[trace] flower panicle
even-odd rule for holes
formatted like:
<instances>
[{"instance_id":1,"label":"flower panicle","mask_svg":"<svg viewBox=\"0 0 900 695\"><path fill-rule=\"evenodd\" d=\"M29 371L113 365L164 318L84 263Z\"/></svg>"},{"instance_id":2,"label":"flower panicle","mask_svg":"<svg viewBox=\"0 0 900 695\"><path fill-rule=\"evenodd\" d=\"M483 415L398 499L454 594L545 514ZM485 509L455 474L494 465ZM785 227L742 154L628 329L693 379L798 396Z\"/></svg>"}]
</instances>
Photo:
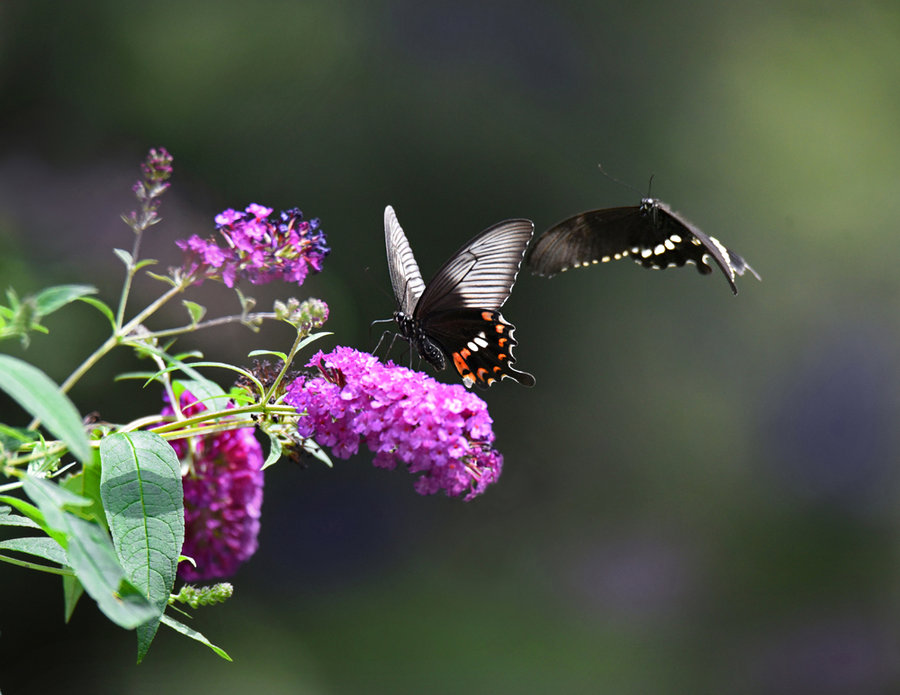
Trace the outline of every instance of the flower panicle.
<instances>
[{"instance_id":1,"label":"flower panicle","mask_svg":"<svg viewBox=\"0 0 900 695\"><path fill-rule=\"evenodd\" d=\"M140 211L133 211L123 216L123 220L138 234L160 221L157 211L159 206L159 199L162 195L171 185L169 180L173 172L173 156L163 147L150 149L146 159L141 165L142 178L133 185L132 189L141 205Z\"/></svg>"},{"instance_id":2,"label":"flower panicle","mask_svg":"<svg viewBox=\"0 0 900 695\"><path fill-rule=\"evenodd\" d=\"M306 366L316 368L318 375L299 377L287 387L284 402L298 410L297 431L298 437L314 437L319 444L330 448L334 456L345 458L357 453L361 443L374 453L374 466L391 469L402 462L412 474L420 474L413 487L421 494L434 494L442 490L451 496L465 495L466 501L484 492L502 474L503 456L493 448L492 421L483 400L459 384L443 384L424 374L390 363L382 364L374 355L339 346L329 354L318 352Z\"/></svg>"},{"instance_id":3,"label":"flower panicle","mask_svg":"<svg viewBox=\"0 0 900 695\"><path fill-rule=\"evenodd\" d=\"M182 271L198 284L207 279L220 280L229 287L233 287L237 280L244 279L253 284L264 284L277 280L302 285L310 271L320 272L325 258L330 251L318 219L305 220L301 211L295 208L273 215L273 209L252 203L243 212L227 209L215 217L216 228L225 246L220 246L213 237L204 239L196 235L176 242L185 255Z\"/></svg>"},{"instance_id":4,"label":"flower panicle","mask_svg":"<svg viewBox=\"0 0 900 695\"><path fill-rule=\"evenodd\" d=\"M185 524L185 537L182 554L194 559L196 566L184 561L178 565L178 576L185 581L201 581L233 575L241 564L250 558L257 550L263 492L263 452L251 426L193 438L192 447L188 447L186 440L170 441L179 458L191 457L183 480ZM208 409L187 390L180 397L181 413L190 418ZM174 411L170 405L165 405L162 416L172 415Z\"/></svg>"},{"instance_id":5,"label":"flower panicle","mask_svg":"<svg viewBox=\"0 0 900 695\"><path fill-rule=\"evenodd\" d=\"M186 584L180 589L179 593L171 596L169 603L181 603L195 609L201 606L208 606L223 603L233 595L233 584L226 582L220 582L209 586L197 587L190 584Z\"/></svg>"},{"instance_id":6,"label":"flower panicle","mask_svg":"<svg viewBox=\"0 0 900 695\"><path fill-rule=\"evenodd\" d=\"M276 300L273 305L276 318L292 325L297 329L299 333L306 334L315 329L322 327L329 317L329 308L323 300L311 298L302 302L292 297L285 301Z\"/></svg>"}]
</instances>

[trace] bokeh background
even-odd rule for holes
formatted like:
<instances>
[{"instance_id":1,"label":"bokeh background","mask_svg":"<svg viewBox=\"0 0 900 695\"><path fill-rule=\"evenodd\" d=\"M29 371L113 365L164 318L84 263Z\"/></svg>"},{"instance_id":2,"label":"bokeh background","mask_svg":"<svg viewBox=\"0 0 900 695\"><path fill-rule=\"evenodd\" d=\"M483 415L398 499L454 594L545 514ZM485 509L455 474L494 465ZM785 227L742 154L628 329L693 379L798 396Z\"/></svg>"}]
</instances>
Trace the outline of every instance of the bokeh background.
<instances>
[{"instance_id":1,"label":"bokeh background","mask_svg":"<svg viewBox=\"0 0 900 695\"><path fill-rule=\"evenodd\" d=\"M236 658L232 665L164 628L142 666L134 666L134 636L107 623L87 598L65 626L58 580L0 565L0 686L5 694L70 691L153 693L180 689L221 693L900 693L900 517L898 510L898 222L900 210L900 6L893 2L630 2L425 0L208 2L84 0L78 3L13 1L0 4L0 284L23 294L54 283L90 281L113 302L123 271L110 249L132 245L119 214L135 207L130 188L148 147L164 145L174 154L176 174L144 254L177 265L174 239L209 231L217 211L256 202L320 217L333 249L325 270L299 291L329 301L335 341L371 350L378 335L368 324L393 312L380 222L384 204L394 204L426 278L465 240L499 219L529 216L539 230L584 209L637 203L653 173L653 193L748 259L764 279L742 278L736 299L719 273L704 277L689 268L654 273L624 262L544 280L523 273L503 313L517 326L518 366L537 375L533 390L507 382L486 392L506 467L501 483L473 502L415 495L408 474L374 469L365 455L327 469L280 463L267 477L260 551L236 576L236 596L224 607L198 611L192 624ZM53 316L27 352L10 342L1 349L27 357L60 381L104 338L104 319L80 304ZM102 364L72 392L80 409L121 422L159 409L159 392L111 376L145 366L122 351ZM241 364L253 348L286 349L291 333L276 326L257 334L238 328L195 334L180 345ZM195 298L216 313L234 313L237 300L221 287L203 288ZM147 279L136 286L135 307L161 290ZM263 308L291 287L252 290ZM636 191L603 178L598 162ZM175 307L156 326L182 322Z\"/></svg>"}]
</instances>

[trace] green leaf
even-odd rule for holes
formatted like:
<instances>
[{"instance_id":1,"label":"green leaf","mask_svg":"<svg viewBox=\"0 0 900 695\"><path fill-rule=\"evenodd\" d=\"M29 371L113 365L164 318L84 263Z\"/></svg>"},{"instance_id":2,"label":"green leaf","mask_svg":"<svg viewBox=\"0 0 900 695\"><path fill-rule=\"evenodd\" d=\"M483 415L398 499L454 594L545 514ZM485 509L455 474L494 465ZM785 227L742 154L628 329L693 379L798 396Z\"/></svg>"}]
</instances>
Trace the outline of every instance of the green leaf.
<instances>
[{"instance_id":1,"label":"green leaf","mask_svg":"<svg viewBox=\"0 0 900 695\"><path fill-rule=\"evenodd\" d=\"M128 578L157 607L158 615L162 615L174 585L178 558L184 539L183 491L180 464L174 450L164 439L150 432L137 431L109 436L101 442L101 495L117 555ZM158 620L154 620L138 629L138 663L143 658L158 628Z\"/></svg>"},{"instance_id":2,"label":"green leaf","mask_svg":"<svg viewBox=\"0 0 900 695\"><path fill-rule=\"evenodd\" d=\"M35 537L31 536L4 540L0 542L0 550L11 550L39 557L61 565L67 565L67 562L65 550L54 539L47 537Z\"/></svg>"},{"instance_id":3,"label":"green leaf","mask_svg":"<svg viewBox=\"0 0 900 695\"><path fill-rule=\"evenodd\" d=\"M118 258L125 264L126 268L131 268L133 262L133 258L132 254L125 250L117 248L114 248L113 251Z\"/></svg>"},{"instance_id":4,"label":"green leaf","mask_svg":"<svg viewBox=\"0 0 900 695\"><path fill-rule=\"evenodd\" d=\"M222 658L228 661L233 661L231 657L222 649L214 645L200 633L178 621L164 614L161 619L162 623L182 634L187 636L207 646Z\"/></svg>"},{"instance_id":5,"label":"green leaf","mask_svg":"<svg viewBox=\"0 0 900 695\"><path fill-rule=\"evenodd\" d=\"M40 528L38 524L30 518L16 514L11 514L11 508L7 506L0 507L0 526L13 526L35 528Z\"/></svg>"},{"instance_id":6,"label":"green leaf","mask_svg":"<svg viewBox=\"0 0 900 695\"><path fill-rule=\"evenodd\" d=\"M248 357L252 357L265 355L269 355L277 357L283 362L287 360L287 356L286 353L278 351L266 350L258 349L260 350L254 350L248 353Z\"/></svg>"},{"instance_id":7,"label":"green leaf","mask_svg":"<svg viewBox=\"0 0 900 695\"><path fill-rule=\"evenodd\" d=\"M302 447L310 454L324 463L329 468L333 468L333 463L326 451L311 438L308 438L303 441Z\"/></svg>"},{"instance_id":8,"label":"green leaf","mask_svg":"<svg viewBox=\"0 0 900 695\"><path fill-rule=\"evenodd\" d=\"M155 259L143 259L136 264L134 270L136 272L143 268L153 265L157 264L159 262Z\"/></svg>"},{"instance_id":9,"label":"green leaf","mask_svg":"<svg viewBox=\"0 0 900 695\"><path fill-rule=\"evenodd\" d=\"M18 427L13 427L0 423L0 450L11 452L19 451L25 445L40 439L39 435L33 431Z\"/></svg>"},{"instance_id":10,"label":"green leaf","mask_svg":"<svg viewBox=\"0 0 900 695\"><path fill-rule=\"evenodd\" d=\"M147 270L147 275L152 278L166 283L172 286L176 286L177 284L176 280L168 276L161 275L148 271Z\"/></svg>"},{"instance_id":11,"label":"green leaf","mask_svg":"<svg viewBox=\"0 0 900 695\"><path fill-rule=\"evenodd\" d=\"M176 380L173 385L176 396L180 399L184 391L189 391L194 397L208 409L212 410L225 409L231 397L216 383L207 379L201 378L190 380Z\"/></svg>"},{"instance_id":12,"label":"green leaf","mask_svg":"<svg viewBox=\"0 0 900 695\"><path fill-rule=\"evenodd\" d=\"M89 285L75 284L57 286L44 289L35 295L35 300L37 312L41 316L45 316L74 301L86 295L97 293L97 288Z\"/></svg>"},{"instance_id":13,"label":"green leaf","mask_svg":"<svg viewBox=\"0 0 900 695\"><path fill-rule=\"evenodd\" d=\"M262 467L263 470L277 462L282 457L282 444L280 439L272 433L269 433L270 447L269 453Z\"/></svg>"},{"instance_id":14,"label":"green leaf","mask_svg":"<svg viewBox=\"0 0 900 695\"><path fill-rule=\"evenodd\" d=\"M63 510L57 503L59 498L66 496L58 494L59 485L29 475L25 477L24 490L40 509L48 525L62 535L69 564L74 570L85 590L97 603L101 610L110 620L127 629L132 629L157 617L160 612L128 579L116 556L111 540L100 526L83 520L71 513Z\"/></svg>"},{"instance_id":15,"label":"green leaf","mask_svg":"<svg viewBox=\"0 0 900 695\"><path fill-rule=\"evenodd\" d=\"M48 534L64 546L65 542L65 536L51 529L44 516L38 508L24 500L12 496L2 495L0 501L7 504L21 512L25 517Z\"/></svg>"},{"instance_id":16,"label":"green leaf","mask_svg":"<svg viewBox=\"0 0 900 695\"><path fill-rule=\"evenodd\" d=\"M191 324L195 325L201 321L207 311L206 307L192 301L187 300L183 300L182 303L189 313L191 320Z\"/></svg>"},{"instance_id":17,"label":"green leaf","mask_svg":"<svg viewBox=\"0 0 900 695\"><path fill-rule=\"evenodd\" d=\"M103 506L100 491L100 477L99 452L95 452L98 459L98 465L84 466L82 470L64 480L60 484L62 488L68 490L85 499L89 500L89 504L85 505L83 509L73 510L80 516L90 521L95 519L103 528L108 530L106 515Z\"/></svg>"},{"instance_id":18,"label":"green leaf","mask_svg":"<svg viewBox=\"0 0 900 695\"><path fill-rule=\"evenodd\" d=\"M17 358L7 355L0 355L0 388L17 401L22 408L41 421L50 432L63 441L80 461L87 462L91 457L91 448L77 409L55 383L39 369Z\"/></svg>"},{"instance_id":19,"label":"green leaf","mask_svg":"<svg viewBox=\"0 0 900 695\"><path fill-rule=\"evenodd\" d=\"M83 587L77 577L66 575L62 577L63 582L64 600L64 617L66 624L70 621L75 608L84 591Z\"/></svg>"},{"instance_id":20,"label":"green leaf","mask_svg":"<svg viewBox=\"0 0 900 695\"><path fill-rule=\"evenodd\" d=\"M112 309L104 302L93 297L79 297L80 301L86 303L100 311L109 321L112 327L115 328L116 320Z\"/></svg>"}]
</instances>

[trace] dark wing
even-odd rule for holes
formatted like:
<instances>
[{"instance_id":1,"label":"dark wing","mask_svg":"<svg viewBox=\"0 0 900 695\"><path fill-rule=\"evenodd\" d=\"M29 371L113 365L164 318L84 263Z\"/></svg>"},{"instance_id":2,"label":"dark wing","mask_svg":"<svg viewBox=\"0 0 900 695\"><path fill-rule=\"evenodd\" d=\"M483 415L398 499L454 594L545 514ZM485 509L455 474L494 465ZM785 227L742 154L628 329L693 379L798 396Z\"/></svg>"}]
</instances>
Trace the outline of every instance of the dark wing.
<instances>
[{"instance_id":1,"label":"dark wing","mask_svg":"<svg viewBox=\"0 0 900 695\"><path fill-rule=\"evenodd\" d=\"M515 328L496 310L464 308L432 313L422 320L421 327L430 339L437 343L450 359L466 386L478 385L483 388L504 378L510 378L526 386L533 386L535 382L533 375L514 369L511 364L516 361L511 351L517 343L513 336Z\"/></svg>"},{"instance_id":2,"label":"dark wing","mask_svg":"<svg viewBox=\"0 0 900 695\"><path fill-rule=\"evenodd\" d=\"M734 294L739 293L734 278L748 271L761 281L759 274L739 255L731 251L715 237L706 234L697 227L660 201L652 201L650 214L646 218L651 226L659 231L657 235L660 240L652 250L647 247L642 248L639 257L635 254L635 260L647 267L661 267L680 266L686 263L695 263L699 271L705 275L713 271L707 262L707 257L711 256L726 278Z\"/></svg>"},{"instance_id":3,"label":"dark wing","mask_svg":"<svg viewBox=\"0 0 900 695\"><path fill-rule=\"evenodd\" d=\"M455 309L470 308L497 310L505 303L514 285L523 256L533 233L534 225L529 219L513 219L496 224L480 233L455 253L438 271L426 287L415 308L415 316L422 318L433 312Z\"/></svg>"},{"instance_id":4,"label":"dark wing","mask_svg":"<svg viewBox=\"0 0 900 695\"><path fill-rule=\"evenodd\" d=\"M759 279L759 275L738 255L732 252L716 239L709 236L658 200L645 198L640 207L622 207L589 211L564 220L543 233L529 252L526 262L535 274L548 276L565 270L628 257L647 268L679 267L692 262L703 275L712 271L706 261L706 257L711 256L728 280L733 292L737 293L734 277L748 270Z\"/></svg>"},{"instance_id":5,"label":"dark wing","mask_svg":"<svg viewBox=\"0 0 900 695\"><path fill-rule=\"evenodd\" d=\"M396 216L392 207L387 205L384 212L384 225L386 250L391 281L395 297L400 306L400 311L410 316L425 288L422 277L407 239L397 220Z\"/></svg>"},{"instance_id":6,"label":"dark wing","mask_svg":"<svg viewBox=\"0 0 900 695\"><path fill-rule=\"evenodd\" d=\"M541 234L529 250L525 262L536 275L550 276L569 269L622 258L628 255L634 246L633 239L641 234L642 221L639 207L629 206L588 211L563 220Z\"/></svg>"}]
</instances>

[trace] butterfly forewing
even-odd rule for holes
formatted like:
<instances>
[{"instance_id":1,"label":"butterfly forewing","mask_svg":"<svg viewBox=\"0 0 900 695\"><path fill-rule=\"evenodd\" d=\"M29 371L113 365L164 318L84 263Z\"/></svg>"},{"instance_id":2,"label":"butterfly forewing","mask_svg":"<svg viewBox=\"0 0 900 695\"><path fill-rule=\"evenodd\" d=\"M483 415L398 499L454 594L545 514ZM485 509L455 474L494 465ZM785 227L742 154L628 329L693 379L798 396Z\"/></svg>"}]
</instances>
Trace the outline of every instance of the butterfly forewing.
<instances>
[{"instance_id":1,"label":"butterfly forewing","mask_svg":"<svg viewBox=\"0 0 900 695\"><path fill-rule=\"evenodd\" d=\"M421 316L428 313L462 307L497 310L505 303L515 282L524 253L532 236L534 227L530 220L514 219L499 223L485 230L457 251L437 272L422 294L414 314Z\"/></svg>"},{"instance_id":2,"label":"butterfly forewing","mask_svg":"<svg viewBox=\"0 0 900 695\"><path fill-rule=\"evenodd\" d=\"M390 276L395 297L400 305L400 309L403 313L411 315L425 288L424 282L407 239L397 219L392 207L387 205L384 212L384 222L385 240Z\"/></svg>"},{"instance_id":3,"label":"butterfly forewing","mask_svg":"<svg viewBox=\"0 0 900 695\"><path fill-rule=\"evenodd\" d=\"M632 247L629 241L636 231L633 217L637 208L632 206L590 211L573 216L558 223L542 234L528 252L526 262L536 274L550 276L563 271L604 260L617 260L627 255Z\"/></svg>"}]
</instances>

